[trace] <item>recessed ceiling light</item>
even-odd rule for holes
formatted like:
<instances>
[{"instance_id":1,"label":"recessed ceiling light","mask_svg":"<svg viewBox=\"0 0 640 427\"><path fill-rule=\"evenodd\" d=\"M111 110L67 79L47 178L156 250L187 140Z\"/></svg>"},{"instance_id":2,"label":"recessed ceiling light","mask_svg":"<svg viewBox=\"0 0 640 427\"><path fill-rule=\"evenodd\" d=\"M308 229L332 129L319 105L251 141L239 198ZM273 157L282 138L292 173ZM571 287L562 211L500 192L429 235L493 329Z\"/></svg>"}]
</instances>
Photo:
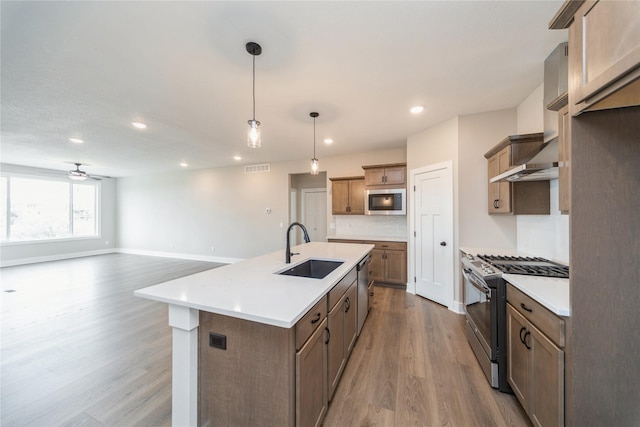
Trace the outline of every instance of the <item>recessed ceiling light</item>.
<instances>
[{"instance_id":1,"label":"recessed ceiling light","mask_svg":"<svg viewBox=\"0 0 640 427\"><path fill-rule=\"evenodd\" d=\"M132 122L131 124L135 127L139 129L144 129L148 126L146 124L139 122Z\"/></svg>"},{"instance_id":2,"label":"recessed ceiling light","mask_svg":"<svg viewBox=\"0 0 640 427\"><path fill-rule=\"evenodd\" d=\"M422 106L415 106L410 109L410 111L411 113L416 114L421 113L424 109L424 107Z\"/></svg>"},{"instance_id":3,"label":"recessed ceiling light","mask_svg":"<svg viewBox=\"0 0 640 427\"><path fill-rule=\"evenodd\" d=\"M84 142L82 139L76 138L69 138L69 141L77 144L80 144Z\"/></svg>"},{"instance_id":4,"label":"recessed ceiling light","mask_svg":"<svg viewBox=\"0 0 640 427\"><path fill-rule=\"evenodd\" d=\"M242 160L242 157L237 155L232 158L237 161Z\"/></svg>"},{"instance_id":5,"label":"recessed ceiling light","mask_svg":"<svg viewBox=\"0 0 640 427\"><path fill-rule=\"evenodd\" d=\"M182 167L188 167L188 163L184 162L181 162L180 165Z\"/></svg>"},{"instance_id":6,"label":"recessed ceiling light","mask_svg":"<svg viewBox=\"0 0 640 427\"><path fill-rule=\"evenodd\" d=\"M333 139L329 138L325 138L327 139L324 139L324 143L327 144L332 144L334 142Z\"/></svg>"}]
</instances>

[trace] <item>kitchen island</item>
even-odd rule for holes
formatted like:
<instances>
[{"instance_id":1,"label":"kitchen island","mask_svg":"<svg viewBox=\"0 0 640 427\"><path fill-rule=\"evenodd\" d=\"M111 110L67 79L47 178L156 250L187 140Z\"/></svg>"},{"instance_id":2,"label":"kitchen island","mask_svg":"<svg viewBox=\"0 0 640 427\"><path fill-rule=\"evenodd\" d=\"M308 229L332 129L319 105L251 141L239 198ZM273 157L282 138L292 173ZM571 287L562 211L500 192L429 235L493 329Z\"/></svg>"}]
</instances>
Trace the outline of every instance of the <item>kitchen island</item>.
<instances>
[{"instance_id":1,"label":"kitchen island","mask_svg":"<svg viewBox=\"0 0 640 427\"><path fill-rule=\"evenodd\" d=\"M209 395L202 397L203 387L210 393L212 380L205 370L220 360L220 366L226 366L224 372L214 374L218 377L232 370L237 379L233 388L221 380L216 387L229 388L228 395L245 396L245 402L234 402L238 407L245 406L248 413L256 402L251 401L256 389L273 387L273 398L288 402L287 396L276 396L283 390L288 393L297 391L295 371L292 375L289 368L298 369L295 359L302 350L296 342L296 335L301 329L298 324L312 308L323 307L325 316L333 304L330 290L355 275L355 266L373 249L373 245L363 245L313 242L293 247L292 264L286 264L284 251L279 251L135 291L136 296L169 304L169 324L173 329L172 421L174 426L199 425L201 415L199 401L211 406ZM277 274L311 258L344 262L321 280ZM245 366L256 361L265 359L260 352L275 342L274 351L285 351L288 356L283 360L272 357L271 366ZM281 405L286 424L292 425L305 414L298 414L295 402ZM255 342L254 351L247 341L249 336L267 341ZM231 330L248 335L240 338L227 334ZM345 294L336 296L343 302L351 303ZM199 331L201 323L207 325L207 330ZM234 353L239 347L246 349L241 353ZM271 372L282 367L283 372ZM327 324L318 318L321 326ZM228 360L231 354L236 360ZM343 335L334 333L334 338ZM217 351L213 356L208 351Z\"/></svg>"}]
</instances>

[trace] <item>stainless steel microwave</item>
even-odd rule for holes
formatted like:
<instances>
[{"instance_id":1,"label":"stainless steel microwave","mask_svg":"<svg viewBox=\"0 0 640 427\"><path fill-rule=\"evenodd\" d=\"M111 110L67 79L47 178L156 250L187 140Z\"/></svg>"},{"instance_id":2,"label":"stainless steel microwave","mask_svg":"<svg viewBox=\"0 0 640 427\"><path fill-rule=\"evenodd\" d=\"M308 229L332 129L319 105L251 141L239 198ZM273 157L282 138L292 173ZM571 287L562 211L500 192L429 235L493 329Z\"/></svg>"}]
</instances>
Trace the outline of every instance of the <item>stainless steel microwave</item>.
<instances>
[{"instance_id":1,"label":"stainless steel microwave","mask_svg":"<svg viewBox=\"0 0 640 427\"><path fill-rule=\"evenodd\" d=\"M387 189L365 190L365 215L406 215L406 189L402 188L403 189Z\"/></svg>"}]
</instances>

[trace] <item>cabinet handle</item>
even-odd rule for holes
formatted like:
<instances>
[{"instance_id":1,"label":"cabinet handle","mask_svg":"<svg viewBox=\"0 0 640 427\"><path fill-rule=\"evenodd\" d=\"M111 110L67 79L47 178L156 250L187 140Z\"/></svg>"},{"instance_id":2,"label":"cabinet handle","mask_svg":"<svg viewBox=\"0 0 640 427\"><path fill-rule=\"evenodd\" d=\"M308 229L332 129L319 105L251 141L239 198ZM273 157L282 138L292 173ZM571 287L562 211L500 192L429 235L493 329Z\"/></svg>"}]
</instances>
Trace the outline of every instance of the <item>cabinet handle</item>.
<instances>
[{"instance_id":1,"label":"cabinet handle","mask_svg":"<svg viewBox=\"0 0 640 427\"><path fill-rule=\"evenodd\" d=\"M493 204L495 209L499 209L499 203L500 203L499 199L495 199Z\"/></svg>"},{"instance_id":2,"label":"cabinet handle","mask_svg":"<svg viewBox=\"0 0 640 427\"><path fill-rule=\"evenodd\" d=\"M315 324L316 323L319 321L321 317L321 313L319 311L316 316L317 316L316 318L311 320L311 324Z\"/></svg>"},{"instance_id":3,"label":"cabinet handle","mask_svg":"<svg viewBox=\"0 0 640 427\"><path fill-rule=\"evenodd\" d=\"M351 304L350 301L351 300L347 297L345 301L345 312L349 312Z\"/></svg>"},{"instance_id":4,"label":"cabinet handle","mask_svg":"<svg viewBox=\"0 0 640 427\"><path fill-rule=\"evenodd\" d=\"M327 341L326 339L325 344L329 344L330 340L330 331L328 327L326 327L325 330L327 333Z\"/></svg>"},{"instance_id":5,"label":"cabinet handle","mask_svg":"<svg viewBox=\"0 0 640 427\"><path fill-rule=\"evenodd\" d=\"M523 342L525 346L529 351L531 348L527 343L527 337L531 335L530 331L527 331L525 335L524 334L524 338Z\"/></svg>"},{"instance_id":6,"label":"cabinet handle","mask_svg":"<svg viewBox=\"0 0 640 427\"><path fill-rule=\"evenodd\" d=\"M444 241L439 243L441 244L440 245L444 247L445 246L448 244Z\"/></svg>"},{"instance_id":7,"label":"cabinet handle","mask_svg":"<svg viewBox=\"0 0 640 427\"><path fill-rule=\"evenodd\" d=\"M525 344L524 339L522 334L526 331L526 327L522 326L524 327L521 327L519 334L520 339L523 344Z\"/></svg>"},{"instance_id":8,"label":"cabinet handle","mask_svg":"<svg viewBox=\"0 0 640 427\"><path fill-rule=\"evenodd\" d=\"M520 304L521 308L530 313L532 312L532 309L528 307L523 303Z\"/></svg>"}]
</instances>

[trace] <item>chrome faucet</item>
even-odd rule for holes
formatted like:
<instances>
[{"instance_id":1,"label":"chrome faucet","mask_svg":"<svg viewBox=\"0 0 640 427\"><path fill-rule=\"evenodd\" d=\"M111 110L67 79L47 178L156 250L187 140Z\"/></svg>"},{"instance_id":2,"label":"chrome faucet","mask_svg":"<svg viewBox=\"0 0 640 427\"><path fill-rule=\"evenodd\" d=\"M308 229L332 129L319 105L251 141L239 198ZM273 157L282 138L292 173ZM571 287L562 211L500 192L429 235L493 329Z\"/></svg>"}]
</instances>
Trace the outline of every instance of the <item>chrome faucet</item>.
<instances>
[{"instance_id":1,"label":"chrome faucet","mask_svg":"<svg viewBox=\"0 0 640 427\"><path fill-rule=\"evenodd\" d=\"M302 230L304 235L304 239L306 243L310 243L310 239L307 231L303 224L298 222L294 222L288 227L286 235L286 240L285 259L286 263L291 263L291 255L296 255L299 253L292 253L290 247L290 233L291 229L295 226L299 226Z\"/></svg>"}]
</instances>

